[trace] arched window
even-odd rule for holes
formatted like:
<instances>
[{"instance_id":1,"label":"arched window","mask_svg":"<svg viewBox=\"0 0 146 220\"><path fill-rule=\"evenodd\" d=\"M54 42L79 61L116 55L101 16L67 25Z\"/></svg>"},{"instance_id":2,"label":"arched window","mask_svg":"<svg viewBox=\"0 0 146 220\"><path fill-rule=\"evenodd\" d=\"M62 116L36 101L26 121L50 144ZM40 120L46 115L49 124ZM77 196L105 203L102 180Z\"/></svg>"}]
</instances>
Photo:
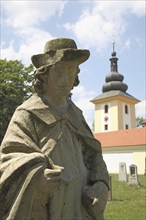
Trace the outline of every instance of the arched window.
<instances>
[{"instance_id":1,"label":"arched window","mask_svg":"<svg viewBox=\"0 0 146 220\"><path fill-rule=\"evenodd\" d=\"M128 114L128 107L129 106L125 105L125 114Z\"/></svg>"},{"instance_id":2,"label":"arched window","mask_svg":"<svg viewBox=\"0 0 146 220\"><path fill-rule=\"evenodd\" d=\"M105 113L108 113L108 105L105 105L104 108Z\"/></svg>"}]
</instances>

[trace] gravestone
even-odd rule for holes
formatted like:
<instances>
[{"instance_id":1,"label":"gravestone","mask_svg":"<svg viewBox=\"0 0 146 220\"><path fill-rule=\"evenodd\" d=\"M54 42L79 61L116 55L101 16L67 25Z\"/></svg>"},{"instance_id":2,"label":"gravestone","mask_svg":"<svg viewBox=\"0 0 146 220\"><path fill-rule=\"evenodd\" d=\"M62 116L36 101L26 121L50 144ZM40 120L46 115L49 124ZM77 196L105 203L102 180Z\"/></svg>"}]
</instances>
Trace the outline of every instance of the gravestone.
<instances>
[{"instance_id":1,"label":"gravestone","mask_svg":"<svg viewBox=\"0 0 146 220\"><path fill-rule=\"evenodd\" d=\"M119 181L123 181L127 182L127 174L126 163L122 162L120 162L119 165Z\"/></svg>"},{"instance_id":2,"label":"gravestone","mask_svg":"<svg viewBox=\"0 0 146 220\"><path fill-rule=\"evenodd\" d=\"M130 174L128 180L128 185L133 186L139 186L140 184L138 178L137 166L133 164L129 167L129 170Z\"/></svg>"}]
</instances>

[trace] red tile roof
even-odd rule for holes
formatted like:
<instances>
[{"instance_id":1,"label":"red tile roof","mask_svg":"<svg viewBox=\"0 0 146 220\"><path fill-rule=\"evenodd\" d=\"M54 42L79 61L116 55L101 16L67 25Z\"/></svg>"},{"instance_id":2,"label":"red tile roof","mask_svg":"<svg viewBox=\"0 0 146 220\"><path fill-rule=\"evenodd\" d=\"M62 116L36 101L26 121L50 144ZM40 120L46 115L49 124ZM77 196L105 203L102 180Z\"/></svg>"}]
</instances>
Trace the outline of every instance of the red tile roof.
<instances>
[{"instance_id":1,"label":"red tile roof","mask_svg":"<svg viewBox=\"0 0 146 220\"><path fill-rule=\"evenodd\" d=\"M121 130L117 131L107 132L96 133L94 134L95 138L99 140L101 143L102 147L121 146L130 146L141 145L145 145L146 143L146 128L132 128L134 129Z\"/></svg>"}]
</instances>

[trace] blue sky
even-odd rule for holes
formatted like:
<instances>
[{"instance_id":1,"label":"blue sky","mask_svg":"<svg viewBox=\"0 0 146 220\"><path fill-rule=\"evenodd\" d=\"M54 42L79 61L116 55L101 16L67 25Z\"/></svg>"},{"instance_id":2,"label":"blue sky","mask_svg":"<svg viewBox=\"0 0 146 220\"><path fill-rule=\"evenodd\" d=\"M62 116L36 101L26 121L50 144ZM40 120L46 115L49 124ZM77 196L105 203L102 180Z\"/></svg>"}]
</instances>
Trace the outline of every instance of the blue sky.
<instances>
[{"instance_id":1,"label":"blue sky","mask_svg":"<svg viewBox=\"0 0 146 220\"><path fill-rule=\"evenodd\" d=\"M80 83L78 87L73 90L73 99L78 106L82 109L86 119L90 126L92 125L94 114L94 105L88 101L100 94L101 94L106 75L110 72L110 64L109 60L112 50L112 42L115 41L115 48L119 59L118 64L119 73L124 74L124 81L128 86L127 92L141 101L140 103L136 105L136 115L146 118L145 113L145 101L146 97L145 82L146 71L145 64L145 38L146 32L145 28L146 10L146 2L141 0L137 1L103 1L86 0L82 1L77 0L52 1L34 1L36 0L29 1L19 0L15 1L1 0L1 58L14 59L12 60L19 59L26 65L32 63L30 59L31 55L43 52L43 49L45 42L51 39L61 37L73 38L76 42L79 48L85 48L90 50L91 55L88 61L80 66Z\"/></svg>"}]
</instances>

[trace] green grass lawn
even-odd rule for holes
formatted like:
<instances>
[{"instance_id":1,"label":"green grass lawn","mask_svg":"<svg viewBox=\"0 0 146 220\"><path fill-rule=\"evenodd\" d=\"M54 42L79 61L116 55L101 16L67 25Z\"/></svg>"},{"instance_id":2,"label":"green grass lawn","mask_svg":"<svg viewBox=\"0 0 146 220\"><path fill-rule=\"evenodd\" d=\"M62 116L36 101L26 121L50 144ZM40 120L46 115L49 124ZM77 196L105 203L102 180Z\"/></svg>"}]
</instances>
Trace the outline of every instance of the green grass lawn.
<instances>
[{"instance_id":1,"label":"green grass lawn","mask_svg":"<svg viewBox=\"0 0 146 220\"><path fill-rule=\"evenodd\" d=\"M118 179L118 175L114 174L111 174L112 178L112 201L108 201L108 202L106 206L104 217L105 215L105 220L146 220L146 177L143 175L139 175L139 181L141 185L140 187L135 187L127 186L129 185L125 182L119 182Z\"/></svg>"}]
</instances>

